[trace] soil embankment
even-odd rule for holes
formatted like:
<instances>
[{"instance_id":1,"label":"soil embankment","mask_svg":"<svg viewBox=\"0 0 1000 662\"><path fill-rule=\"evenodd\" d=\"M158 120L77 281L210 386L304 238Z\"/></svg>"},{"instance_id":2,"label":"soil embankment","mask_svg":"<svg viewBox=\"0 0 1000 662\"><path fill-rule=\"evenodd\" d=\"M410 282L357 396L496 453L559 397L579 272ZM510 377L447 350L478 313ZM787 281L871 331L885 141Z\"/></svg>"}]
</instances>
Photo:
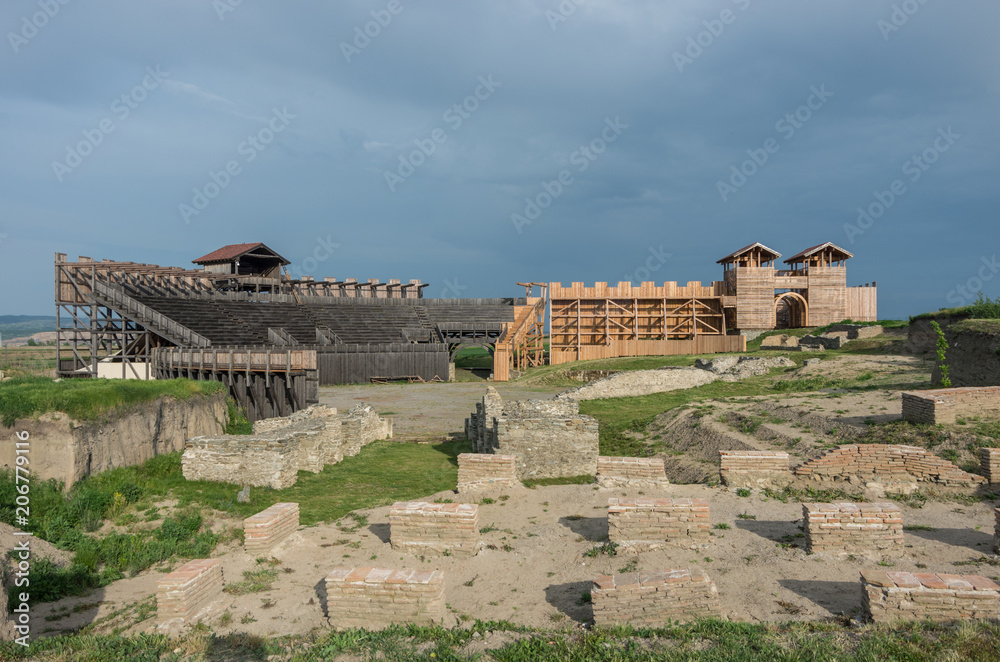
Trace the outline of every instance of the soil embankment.
<instances>
[{"instance_id":1,"label":"soil embankment","mask_svg":"<svg viewBox=\"0 0 1000 662\"><path fill-rule=\"evenodd\" d=\"M60 412L47 413L31 419L18 419L11 428L0 426L0 468L15 467L18 436L27 433L27 443L19 448L28 448L29 469L34 477L45 480L52 478L63 482L67 487L87 476L118 467L138 465L156 456L182 450L187 439L194 436L222 434L228 416L224 394L217 394L207 397L196 396L183 400L166 397L122 411L111 412L103 420L79 422Z\"/></svg>"}]
</instances>

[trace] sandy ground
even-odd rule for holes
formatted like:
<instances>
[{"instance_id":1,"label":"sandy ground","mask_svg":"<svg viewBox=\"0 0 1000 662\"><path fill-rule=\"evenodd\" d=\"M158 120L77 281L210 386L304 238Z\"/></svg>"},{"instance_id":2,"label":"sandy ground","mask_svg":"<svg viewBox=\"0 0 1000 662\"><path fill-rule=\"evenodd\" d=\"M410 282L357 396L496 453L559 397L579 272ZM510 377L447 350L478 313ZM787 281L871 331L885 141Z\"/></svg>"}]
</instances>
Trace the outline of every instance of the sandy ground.
<instances>
[{"instance_id":1,"label":"sandy ground","mask_svg":"<svg viewBox=\"0 0 1000 662\"><path fill-rule=\"evenodd\" d=\"M418 440L442 440L456 437L464 439L464 420L473 412L486 391L487 385L495 386L504 400L540 399L548 400L563 389L551 387L530 387L507 383L483 382L478 383L404 384L363 385L324 387L320 389L320 403L345 411L361 402L373 405L382 414L389 412L394 420L394 438L401 441Z\"/></svg>"},{"instance_id":2,"label":"sandy ground","mask_svg":"<svg viewBox=\"0 0 1000 662\"><path fill-rule=\"evenodd\" d=\"M367 526L349 534L333 523L303 528L271 553L279 577L268 591L240 596L225 595L211 606L203 620L219 633L240 632L262 635L302 633L332 627L324 615L324 576L337 565L444 570L449 611L444 625L457 625L461 619L505 619L518 624L552 627L588 623L592 618L591 606L583 599L597 575L619 572L634 560L641 571L699 565L715 582L731 619L745 621L818 620L843 615L856 616L861 608L860 569L879 567L880 560L896 570L983 574L998 578L1000 558L991 555L993 507L986 503L929 502L921 510L902 505L905 525L931 526L933 530L906 531L903 553L885 558L839 560L821 555L808 555L802 550L801 505L770 500L758 494L743 498L728 490L697 485L671 486L658 490L597 489L586 485L511 490L491 494L495 502L479 506L479 527L495 529L483 534L484 549L474 558L419 556L393 551L389 543L388 506L362 512L370 518ZM583 556L607 537L607 499L618 496L706 497L712 502L712 523L719 526L708 549L663 548L638 555ZM116 583L98 594L38 607L36 617L43 618L55 609L100 604L52 623L58 629L78 627L152 594L159 573L153 572ZM227 584L240 580L244 571L268 567L236 546L218 550ZM452 491L426 497L469 502ZM152 620L130 627L131 632L153 630Z\"/></svg>"},{"instance_id":3,"label":"sandy ground","mask_svg":"<svg viewBox=\"0 0 1000 662\"><path fill-rule=\"evenodd\" d=\"M904 524L932 528L905 532L905 548L896 557L840 560L803 552L801 504L769 500L758 493L742 498L724 488L701 485L674 485L658 490L607 490L585 485L511 490L490 495L494 503L448 491L424 498L480 503L479 520L485 546L475 558L421 557L390 549L387 506L366 511L368 525L347 533L353 519L302 528L261 563L234 544L217 549L227 585L242 580L243 572L273 566L279 575L268 591L238 596L227 594L212 604L203 621L219 633L240 632L261 635L304 633L333 626L324 615L324 578L336 565L444 570L449 626L472 619L504 619L524 625L560 627L589 623L593 612L584 598L596 576L628 569L655 570L698 565L715 581L730 618L743 621L816 620L860 613L859 570L873 568L1000 576L1000 557L991 554L994 504L935 500L918 509L903 505ZM711 501L714 538L706 550L663 548L638 555L584 556L607 537L607 499L620 496L706 497ZM461 433L464 420L484 392L485 384L389 385L323 388L321 402L344 409L364 400L395 416L397 440L447 439ZM151 619L133 625L134 612L124 608L150 598L162 573L151 571L85 596L35 607L35 619L53 632L78 628L99 619L101 632L122 626L126 632L151 631L155 626ZM898 393L880 389L848 395L815 393L767 398L855 423L899 416ZM847 357L804 368L828 376L874 370L874 381L918 382L926 369L923 360L904 357ZM560 389L497 384L504 399L549 398ZM214 529L240 523L216 516ZM751 399L732 399L726 405L738 409Z\"/></svg>"}]
</instances>

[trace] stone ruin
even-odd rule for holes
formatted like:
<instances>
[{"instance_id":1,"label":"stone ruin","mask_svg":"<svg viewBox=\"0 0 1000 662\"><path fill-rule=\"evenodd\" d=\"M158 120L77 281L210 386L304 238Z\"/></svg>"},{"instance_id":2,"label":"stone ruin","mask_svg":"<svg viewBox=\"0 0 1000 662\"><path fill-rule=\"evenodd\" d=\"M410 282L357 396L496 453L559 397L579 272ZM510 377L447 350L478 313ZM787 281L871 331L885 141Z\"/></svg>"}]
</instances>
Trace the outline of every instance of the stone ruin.
<instances>
[{"instance_id":1,"label":"stone ruin","mask_svg":"<svg viewBox=\"0 0 1000 662\"><path fill-rule=\"evenodd\" d=\"M878 325L835 324L822 334L799 337L788 335L774 335L764 338L761 344L761 349L793 351L822 351L828 349L839 349L847 342L851 340L873 338L883 334L883 327Z\"/></svg>"},{"instance_id":2,"label":"stone ruin","mask_svg":"<svg viewBox=\"0 0 1000 662\"><path fill-rule=\"evenodd\" d=\"M835 485L842 482L857 483L875 491L911 493L917 489L919 483L934 483L936 488L966 489L975 488L988 482L988 478L966 472L950 462L918 447L886 444L847 444L826 451L819 457L808 461L794 468L789 468L787 452L731 450L720 451L720 477L728 487L784 487L790 485L800 487L814 487L817 483ZM991 454L985 453L981 456L988 459Z\"/></svg>"},{"instance_id":3,"label":"stone ruin","mask_svg":"<svg viewBox=\"0 0 1000 662\"><path fill-rule=\"evenodd\" d=\"M490 386L476 410L465 422L466 437L472 442L476 453L515 455L517 477L521 480L596 474L598 453L598 423L596 419L579 413L579 403L573 400L515 401L504 403L496 389Z\"/></svg>"},{"instance_id":4,"label":"stone ruin","mask_svg":"<svg viewBox=\"0 0 1000 662\"><path fill-rule=\"evenodd\" d=\"M766 358L732 355L725 355L710 359L696 358L695 367L713 373L721 381L734 382L754 376L767 375L772 368L782 368L797 367L794 362L785 357Z\"/></svg>"},{"instance_id":5,"label":"stone ruin","mask_svg":"<svg viewBox=\"0 0 1000 662\"><path fill-rule=\"evenodd\" d=\"M203 480L282 489L295 484L298 470L320 473L325 465L339 463L343 458L355 455L368 443L392 437L392 419L380 418L372 406L360 403L346 413L338 414L337 410L322 405L309 407L288 417L266 419L255 422L252 435L228 435L195 437L187 440L182 458L182 471L186 480Z\"/></svg>"}]
</instances>

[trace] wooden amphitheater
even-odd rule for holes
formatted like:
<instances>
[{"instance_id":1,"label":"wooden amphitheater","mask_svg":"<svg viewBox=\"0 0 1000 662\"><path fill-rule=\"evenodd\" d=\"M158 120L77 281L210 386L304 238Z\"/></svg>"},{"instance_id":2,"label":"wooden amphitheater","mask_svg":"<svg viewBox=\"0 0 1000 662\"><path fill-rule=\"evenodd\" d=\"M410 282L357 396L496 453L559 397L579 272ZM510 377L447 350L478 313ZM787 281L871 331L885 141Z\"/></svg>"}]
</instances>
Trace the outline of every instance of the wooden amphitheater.
<instances>
[{"instance_id":1,"label":"wooden amphitheater","mask_svg":"<svg viewBox=\"0 0 1000 662\"><path fill-rule=\"evenodd\" d=\"M513 371L544 365L546 314L550 316L549 363L627 356L713 353L745 351L747 334L782 327L817 326L844 320L876 320L876 284L847 288L845 262L853 255L828 242L787 258L788 270L773 267L780 254L757 242L721 259L725 278L706 286L698 282L631 285L524 283L525 297L484 299L427 299L421 281L290 278L284 268L290 262L262 243L227 245L194 261L196 268L185 268L55 255L58 375L65 377L217 379L227 385L252 419L286 415L317 401L319 385L381 381L446 381L452 378L455 354L466 346L486 346L493 354L493 380L508 381Z\"/></svg>"},{"instance_id":2,"label":"wooden amphitheater","mask_svg":"<svg viewBox=\"0 0 1000 662\"><path fill-rule=\"evenodd\" d=\"M448 381L456 352L469 345L487 346L495 353L495 379L506 380L512 369L541 364L545 309L543 297L480 299L424 299L425 284L416 279L409 282L326 278L293 280L284 271L288 261L262 243L228 245L194 261L199 267L190 269L80 257L73 262L60 252L55 255L58 372L61 377L156 378L185 377L223 381L253 419L288 414L317 401L319 385L379 381Z\"/></svg>"}]
</instances>

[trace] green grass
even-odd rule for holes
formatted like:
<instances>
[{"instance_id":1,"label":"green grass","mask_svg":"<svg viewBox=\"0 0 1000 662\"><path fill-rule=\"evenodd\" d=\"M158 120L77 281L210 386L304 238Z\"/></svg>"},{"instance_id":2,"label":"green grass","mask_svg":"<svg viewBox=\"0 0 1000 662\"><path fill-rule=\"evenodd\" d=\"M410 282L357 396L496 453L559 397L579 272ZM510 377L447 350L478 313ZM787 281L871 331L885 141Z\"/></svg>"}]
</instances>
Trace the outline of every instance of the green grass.
<instances>
[{"instance_id":1,"label":"green grass","mask_svg":"<svg viewBox=\"0 0 1000 662\"><path fill-rule=\"evenodd\" d=\"M342 518L355 510L378 506L454 488L457 480L457 455L470 449L467 442L451 442L433 445L384 442L369 444L358 455L326 468L319 474L300 472L296 485L286 489L251 488L249 504L235 501L240 485L185 480L181 472L180 452L159 456L139 466L118 468L80 481L66 494L56 481L33 481L31 485L31 520L26 529L62 548L75 552L73 563L65 568L35 564L32 570L40 588L31 592L32 600L47 601L81 593L173 558L203 558L209 554L221 538L203 528L200 510L208 507L242 519L279 502L299 502L301 523L305 525ZM144 510L152 499L176 498L181 513L165 520L156 530L133 534L116 533L99 538L84 535L131 509ZM0 520L15 525L16 484L10 472L0 472ZM365 516L356 516L351 523L367 525Z\"/></svg>"},{"instance_id":2,"label":"green grass","mask_svg":"<svg viewBox=\"0 0 1000 662\"><path fill-rule=\"evenodd\" d=\"M591 484L595 482L595 476L589 475L535 479L526 479L522 481L524 486L532 489L541 486L570 485L574 485Z\"/></svg>"},{"instance_id":3,"label":"green grass","mask_svg":"<svg viewBox=\"0 0 1000 662\"><path fill-rule=\"evenodd\" d=\"M462 349L456 354L455 359L456 368L461 369L492 369L493 365L493 358L491 353L484 347L475 346Z\"/></svg>"},{"instance_id":4,"label":"green grass","mask_svg":"<svg viewBox=\"0 0 1000 662\"><path fill-rule=\"evenodd\" d=\"M937 311L925 313L911 317L910 322L921 319L930 319L942 317L949 317L979 319L1000 319L1000 297L993 299L983 295L980 291L976 301L967 306L947 309L943 307Z\"/></svg>"},{"instance_id":5,"label":"green grass","mask_svg":"<svg viewBox=\"0 0 1000 662\"><path fill-rule=\"evenodd\" d=\"M971 622L954 625L938 625L924 622L856 628L833 621L757 624L706 620L656 629L637 629L627 626L580 631L520 627L508 622L475 622L462 630L399 624L376 632L358 629L319 632L309 635L268 638L252 634L216 635L203 628L173 639L161 634L63 636L34 640L28 650L7 641L0 642L0 659L33 659L42 662L73 662L127 659L142 662L164 659L218 660L253 660L282 659L297 662L343 659L404 661L429 660L448 662L472 659L492 659L501 662L611 662L652 661L755 662L761 660L779 660L783 662L815 662L823 660L843 662L925 662L949 659L989 662L1000 660L1000 625L989 622ZM470 652L484 650L481 642L494 640L482 656ZM488 637L492 632L508 633L501 637Z\"/></svg>"},{"instance_id":6,"label":"green grass","mask_svg":"<svg viewBox=\"0 0 1000 662\"><path fill-rule=\"evenodd\" d=\"M82 379L68 379L58 382L46 377L19 376L0 383L0 409L3 425L11 427L17 419L34 417L43 413L61 411L78 420L96 420L114 410L151 401L163 396L169 396L180 400L222 392L226 389L221 383L212 381L196 381L184 379L142 381L136 380Z\"/></svg>"}]
</instances>

